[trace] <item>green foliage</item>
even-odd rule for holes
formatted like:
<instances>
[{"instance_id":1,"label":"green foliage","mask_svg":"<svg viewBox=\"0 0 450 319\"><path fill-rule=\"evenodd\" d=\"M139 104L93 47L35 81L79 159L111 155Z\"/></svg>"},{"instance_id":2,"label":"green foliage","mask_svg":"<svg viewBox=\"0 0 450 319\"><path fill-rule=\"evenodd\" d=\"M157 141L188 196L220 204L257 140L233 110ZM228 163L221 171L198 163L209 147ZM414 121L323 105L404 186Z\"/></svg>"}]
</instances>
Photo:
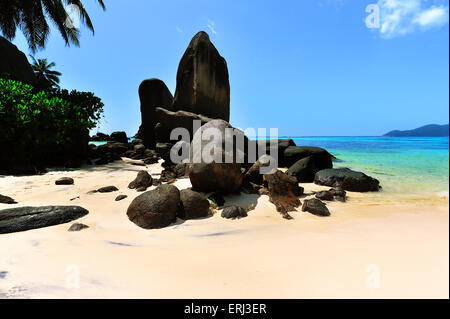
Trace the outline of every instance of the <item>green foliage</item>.
<instances>
[{"instance_id":1,"label":"green foliage","mask_svg":"<svg viewBox=\"0 0 450 319\"><path fill-rule=\"evenodd\" d=\"M83 92L62 90L51 93L43 91L35 92L32 86L13 80L0 78L0 145L4 154L5 148L9 151L14 150L15 156L32 156L31 162L35 162L44 159L47 154L42 154L49 150L67 149L68 144L74 146L86 142L82 147L87 147L87 142L81 139L88 137L88 131L95 127L103 111L103 102L91 92Z\"/></svg>"}]
</instances>

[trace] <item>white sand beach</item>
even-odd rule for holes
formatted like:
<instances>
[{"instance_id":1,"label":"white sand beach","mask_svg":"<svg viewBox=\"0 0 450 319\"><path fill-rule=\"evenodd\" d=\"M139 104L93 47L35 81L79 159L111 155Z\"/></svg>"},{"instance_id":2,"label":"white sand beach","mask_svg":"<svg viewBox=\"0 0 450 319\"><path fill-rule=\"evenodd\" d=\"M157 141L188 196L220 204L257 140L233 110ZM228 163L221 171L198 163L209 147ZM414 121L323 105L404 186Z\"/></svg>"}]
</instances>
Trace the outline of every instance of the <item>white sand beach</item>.
<instances>
[{"instance_id":1,"label":"white sand beach","mask_svg":"<svg viewBox=\"0 0 450 319\"><path fill-rule=\"evenodd\" d=\"M266 196L246 195L226 197L227 204L238 203L246 206L253 203L257 207L241 220L228 220L221 218L219 210L213 217L198 220L180 221L169 227L158 230L144 230L129 221L126 214L127 207L139 193L126 187L136 176L136 172L144 168L124 162L116 162L108 165L68 171L53 171L41 176L13 177L0 177L0 193L14 198L20 203L16 205L0 205L0 209L24 206L57 205L79 205L89 210L90 214L77 221L90 227L79 232L68 232L71 223L19 233L0 235L0 298L449 298L449 207L448 196L422 201L399 200L384 192L366 194L348 193L348 203L331 202L327 205L332 215L326 218L300 212L291 213L293 220L283 220ZM114 184L120 192L87 195L88 191ZM55 186L55 179L64 176L74 177L75 186ZM306 192L330 188L309 184L302 184ZM190 187L189 179L181 179L174 184L180 189ZM162 171L159 163L146 168L155 175ZM121 193L129 196L119 203L113 200Z\"/></svg>"}]
</instances>

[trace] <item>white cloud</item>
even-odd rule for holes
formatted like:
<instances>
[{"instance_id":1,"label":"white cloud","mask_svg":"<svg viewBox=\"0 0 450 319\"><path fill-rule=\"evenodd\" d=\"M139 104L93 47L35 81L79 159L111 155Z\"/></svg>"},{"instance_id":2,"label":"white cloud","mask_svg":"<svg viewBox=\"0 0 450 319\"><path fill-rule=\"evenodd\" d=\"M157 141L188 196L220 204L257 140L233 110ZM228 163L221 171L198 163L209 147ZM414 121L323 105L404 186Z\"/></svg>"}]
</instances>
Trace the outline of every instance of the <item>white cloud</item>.
<instances>
[{"instance_id":1,"label":"white cloud","mask_svg":"<svg viewBox=\"0 0 450 319\"><path fill-rule=\"evenodd\" d=\"M391 38L411 33L417 30L422 30L439 27L447 24L449 20L449 9L448 0L446 2L446 4L436 5L430 5L428 0L379 0L377 4L380 9L380 13L381 25L379 30L383 38Z\"/></svg>"},{"instance_id":2,"label":"white cloud","mask_svg":"<svg viewBox=\"0 0 450 319\"><path fill-rule=\"evenodd\" d=\"M208 29L212 32L211 33L215 35L216 33L217 35L217 32L215 28L215 22L213 20L207 19L207 25Z\"/></svg>"}]
</instances>

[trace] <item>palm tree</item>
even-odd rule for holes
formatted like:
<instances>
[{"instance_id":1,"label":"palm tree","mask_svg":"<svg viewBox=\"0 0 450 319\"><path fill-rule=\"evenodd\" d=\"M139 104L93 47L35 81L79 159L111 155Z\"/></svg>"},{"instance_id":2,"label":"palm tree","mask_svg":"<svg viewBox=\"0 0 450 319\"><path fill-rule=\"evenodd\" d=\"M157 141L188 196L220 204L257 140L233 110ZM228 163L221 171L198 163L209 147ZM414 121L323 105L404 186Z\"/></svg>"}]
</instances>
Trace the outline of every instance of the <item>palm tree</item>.
<instances>
[{"instance_id":1,"label":"palm tree","mask_svg":"<svg viewBox=\"0 0 450 319\"><path fill-rule=\"evenodd\" d=\"M49 34L49 26L46 19L51 20L56 26L67 45L73 44L79 47L79 30L73 26L71 18L66 10L66 6L70 6L77 9L80 21L90 29L94 34L94 28L89 16L84 7L81 0L0 0L0 29L3 35L10 40L15 38L17 27L21 30L25 36L32 53L40 49L44 48ZM104 11L105 6L102 0L96 0Z\"/></svg>"},{"instance_id":2,"label":"palm tree","mask_svg":"<svg viewBox=\"0 0 450 319\"><path fill-rule=\"evenodd\" d=\"M62 74L59 72L50 69L56 66L55 62L48 63L46 59L35 59L32 55L31 57L33 61L32 67L35 73L38 85L44 88L50 89L55 88L59 88L59 84L60 80L59 78Z\"/></svg>"}]
</instances>

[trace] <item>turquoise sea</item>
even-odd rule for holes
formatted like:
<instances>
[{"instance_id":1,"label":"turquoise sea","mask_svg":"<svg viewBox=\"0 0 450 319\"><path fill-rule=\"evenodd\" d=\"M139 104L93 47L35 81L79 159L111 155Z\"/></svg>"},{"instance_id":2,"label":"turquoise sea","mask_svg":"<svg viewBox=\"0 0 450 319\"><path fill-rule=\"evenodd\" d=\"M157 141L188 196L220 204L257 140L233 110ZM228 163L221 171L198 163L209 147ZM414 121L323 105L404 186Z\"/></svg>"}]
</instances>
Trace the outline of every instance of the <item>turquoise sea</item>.
<instances>
[{"instance_id":1,"label":"turquoise sea","mask_svg":"<svg viewBox=\"0 0 450 319\"><path fill-rule=\"evenodd\" d=\"M380 180L385 193L408 196L425 199L448 198L449 184L449 137L413 137L409 138L377 137L285 137L292 138L298 146L316 146L325 148L339 159L334 163L334 167L348 167L352 169L362 171Z\"/></svg>"}]
</instances>

